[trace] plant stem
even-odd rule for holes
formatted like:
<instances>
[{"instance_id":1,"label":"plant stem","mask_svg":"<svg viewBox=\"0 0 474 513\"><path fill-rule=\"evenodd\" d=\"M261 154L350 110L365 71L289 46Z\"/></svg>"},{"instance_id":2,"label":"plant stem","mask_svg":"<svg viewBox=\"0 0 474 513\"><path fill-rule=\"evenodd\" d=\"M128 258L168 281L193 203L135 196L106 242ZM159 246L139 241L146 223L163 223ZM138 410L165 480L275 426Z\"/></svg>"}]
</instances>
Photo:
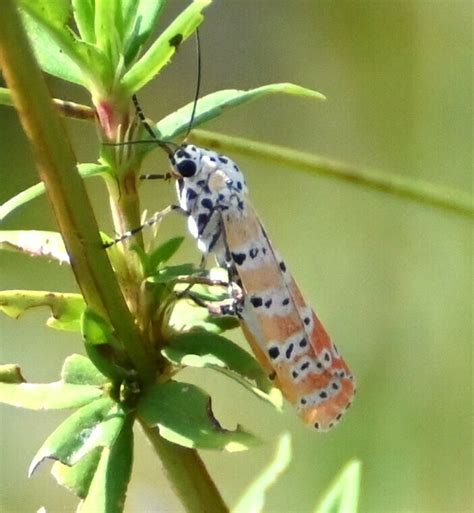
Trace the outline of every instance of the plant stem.
<instances>
[{"instance_id":1,"label":"plant stem","mask_svg":"<svg viewBox=\"0 0 474 513\"><path fill-rule=\"evenodd\" d=\"M143 380L149 382L154 378L153 366L145 351L140 335L128 310L100 238L98 228L83 182L76 169L76 161L69 142L66 138L66 132L52 104L44 79L36 64L13 0L2 0L2 14L0 18L0 62L5 80L9 86L23 126L33 148L40 177L44 183L67 249L75 275L87 304L100 314L110 319L117 335L123 342L129 356Z\"/></svg>"},{"instance_id":2,"label":"plant stem","mask_svg":"<svg viewBox=\"0 0 474 513\"><path fill-rule=\"evenodd\" d=\"M152 428L141 422L142 428L164 465L166 474L176 494L185 508L187 513L228 513L228 509L196 450L182 447L167 441L160 436L157 430Z\"/></svg>"},{"instance_id":3,"label":"plant stem","mask_svg":"<svg viewBox=\"0 0 474 513\"><path fill-rule=\"evenodd\" d=\"M95 117L95 111L91 108L87 106L73 102L54 98L53 102L61 116L81 120L94 121ZM0 105L13 106L13 100L11 91L6 88L0 87Z\"/></svg>"},{"instance_id":4,"label":"plant stem","mask_svg":"<svg viewBox=\"0 0 474 513\"><path fill-rule=\"evenodd\" d=\"M353 183L360 186L385 192L399 197L408 198L416 202L451 211L459 215L472 218L474 214L474 208L472 198L463 192L452 190L413 178L366 169L356 168L337 161L275 145L253 141L248 139L223 135L201 130L193 130L190 139L197 144L206 146L226 152L235 152L274 163L280 166L287 165L310 173Z\"/></svg>"}]
</instances>

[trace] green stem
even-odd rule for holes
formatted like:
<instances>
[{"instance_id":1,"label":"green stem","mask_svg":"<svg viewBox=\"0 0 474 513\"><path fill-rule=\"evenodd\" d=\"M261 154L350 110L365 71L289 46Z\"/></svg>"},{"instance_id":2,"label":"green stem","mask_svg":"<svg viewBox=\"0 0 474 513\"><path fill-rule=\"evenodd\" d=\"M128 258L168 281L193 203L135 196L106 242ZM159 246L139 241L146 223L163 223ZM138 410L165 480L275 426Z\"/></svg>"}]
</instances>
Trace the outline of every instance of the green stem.
<instances>
[{"instance_id":1,"label":"green stem","mask_svg":"<svg viewBox=\"0 0 474 513\"><path fill-rule=\"evenodd\" d=\"M185 508L187 513L228 513L228 509L196 450L182 447L167 441L160 436L157 430L152 428L141 422L142 427L157 454L163 463L168 478L171 483L176 494Z\"/></svg>"},{"instance_id":2,"label":"green stem","mask_svg":"<svg viewBox=\"0 0 474 513\"><path fill-rule=\"evenodd\" d=\"M234 152L282 165L287 165L310 173L353 183L360 186L385 192L399 197L408 198L416 202L451 211L459 215L472 218L474 214L473 202L471 196L466 194L412 178L366 169L359 169L337 161L266 143L261 143L247 139L217 134L201 130L193 130L190 138L197 144L210 147L225 152Z\"/></svg>"},{"instance_id":3,"label":"green stem","mask_svg":"<svg viewBox=\"0 0 474 513\"><path fill-rule=\"evenodd\" d=\"M2 14L0 18L0 62L4 78L12 93L22 124L33 148L39 174L45 186L68 252L71 257L72 266L85 300L92 309L109 318L118 337L122 340L133 363L143 380L150 382L154 377L153 366L146 353L139 333L126 305L100 238L97 224L83 182L76 169L76 161L69 142L66 138L66 132L51 102L44 79L36 64L13 0L2 0Z\"/></svg>"}]
</instances>

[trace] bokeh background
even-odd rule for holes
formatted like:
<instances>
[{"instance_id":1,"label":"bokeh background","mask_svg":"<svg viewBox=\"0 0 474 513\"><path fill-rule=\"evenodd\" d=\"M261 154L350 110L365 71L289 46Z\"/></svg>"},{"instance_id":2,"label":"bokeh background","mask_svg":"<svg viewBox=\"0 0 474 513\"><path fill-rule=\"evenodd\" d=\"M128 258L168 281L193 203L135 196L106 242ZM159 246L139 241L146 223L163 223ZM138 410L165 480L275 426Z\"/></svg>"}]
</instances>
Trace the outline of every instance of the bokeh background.
<instances>
[{"instance_id":1,"label":"bokeh background","mask_svg":"<svg viewBox=\"0 0 474 513\"><path fill-rule=\"evenodd\" d=\"M359 392L353 407L342 423L330 434L318 434L301 425L288 405L282 416L224 378L205 371L188 372L181 376L211 391L217 415L227 427L240 422L269 441L263 447L241 454L202 453L228 504L232 504L271 458L278 435L287 429L293 436L294 457L289 470L269 492L267 513L309 513L342 465L355 456L363 462L360 513L467 513L472 511L472 265L470 221L457 215L326 178L308 176L296 170L234 155L246 173L253 200L272 238L356 374ZM473 9L471 1L402 1L236 0L215 2L208 10L201 33L203 60L203 94L226 88L246 88L287 80L321 91L329 97L325 104L288 96L271 97L230 112L206 128L284 145L389 173L397 173L465 191L472 186L472 57ZM26 479L27 467L37 449L66 413L37 413L1 407L0 511L29 513L44 505L48 512L72 511L76 499L55 484L45 464L31 480ZM28 313L20 322L0 316L1 362L19 363L29 381L55 381L65 355L82 351L79 336L46 329L44 311ZM181 48L172 65L140 94L146 115L156 120L192 99L196 80L194 48L191 42ZM29 149L12 109L0 107L0 202L38 181ZM127 512L182 511L141 433L137 432L136 462L127 505ZM69 268L10 254L0 254L0 287L72 291L75 287ZM44 197L5 220L2 229L56 229L50 210ZM69 120L67 126L80 162L94 161L98 150L94 127ZM151 211L165 206L175 197L172 185L150 183L143 186L143 206ZM90 181L88 186L102 226L110 227L102 184ZM89 104L85 91L49 80L54 95ZM185 224L179 219L163 223L163 237L185 233ZM164 27L187 2L172 0L159 26ZM181 261L199 261L192 239L178 255ZM165 161L158 151L145 163L150 172L165 169ZM237 329L231 336L246 345Z\"/></svg>"}]
</instances>

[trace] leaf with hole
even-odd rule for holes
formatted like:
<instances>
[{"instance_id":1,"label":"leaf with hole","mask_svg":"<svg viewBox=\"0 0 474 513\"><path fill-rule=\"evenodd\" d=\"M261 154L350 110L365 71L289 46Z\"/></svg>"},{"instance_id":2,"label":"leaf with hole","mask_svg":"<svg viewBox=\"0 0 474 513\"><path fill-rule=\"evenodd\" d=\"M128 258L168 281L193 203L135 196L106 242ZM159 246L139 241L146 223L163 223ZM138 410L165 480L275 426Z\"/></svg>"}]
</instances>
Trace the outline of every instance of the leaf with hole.
<instances>
[{"instance_id":1,"label":"leaf with hole","mask_svg":"<svg viewBox=\"0 0 474 513\"><path fill-rule=\"evenodd\" d=\"M81 316L85 308L85 303L83 297L79 294L42 291L14 290L0 291L0 310L10 317L15 319L19 318L27 309L47 306L51 311L52 315L46 323L49 327L62 330L73 331L79 331Z\"/></svg>"},{"instance_id":2,"label":"leaf with hole","mask_svg":"<svg viewBox=\"0 0 474 513\"><path fill-rule=\"evenodd\" d=\"M125 420L125 414L118 404L108 398L100 398L81 408L64 421L47 439L32 460L29 470L30 477L42 461L46 459L57 460L66 465L73 465L92 450L98 447L110 447L114 442L120 432Z\"/></svg>"},{"instance_id":3,"label":"leaf with hole","mask_svg":"<svg viewBox=\"0 0 474 513\"><path fill-rule=\"evenodd\" d=\"M124 424L115 440L111 445L104 448L93 479L89 486L87 495L78 507L78 513L121 513L123 510L126 494L128 484L130 480L133 460L133 419L129 417L125 420Z\"/></svg>"},{"instance_id":4,"label":"leaf with hole","mask_svg":"<svg viewBox=\"0 0 474 513\"><path fill-rule=\"evenodd\" d=\"M16 364L4 364L0 366L0 383L4 383L15 384L22 383L26 382L21 373L21 368Z\"/></svg>"},{"instance_id":5,"label":"leaf with hole","mask_svg":"<svg viewBox=\"0 0 474 513\"><path fill-rule=\"evenodd\" d=\"M56 480L58 484L71 491L80 498L86 498L91 483L97 470L101 457L103 451L103 447L97 447L89 452L76 463L72 466L65 465L59 461L54 462L51 473Z\"/></svg>"},{"instance_id":6,"label":"leaf with hole","mask_svg":"<svg viewBox=\"0 0 474 513\"><path fill-rule=\"evenodd\" d=\"M138 413L142 420L151 427L157 428L162 437L172 442L185 447L201 449L218 449L232 452L245 450L259 443L258 439L253 435L245 431L239 426L234 430L224 429L215 418L211 406L211 399L207 393L194 385L173 381L169 381L165 383L152 386L143 397L138 406Z\"/></svg>"}]
</instances>

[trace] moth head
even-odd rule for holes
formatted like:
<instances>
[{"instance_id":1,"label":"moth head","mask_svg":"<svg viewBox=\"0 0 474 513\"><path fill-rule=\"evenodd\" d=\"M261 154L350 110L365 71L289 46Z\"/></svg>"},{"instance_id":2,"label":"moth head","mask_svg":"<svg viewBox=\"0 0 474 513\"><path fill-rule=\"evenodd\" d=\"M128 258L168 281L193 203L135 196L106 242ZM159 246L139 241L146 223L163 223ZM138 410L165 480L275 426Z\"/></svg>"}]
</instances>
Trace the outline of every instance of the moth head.
<instances>
[{"instance_id":1,"label":"moth head","mask_svg":"<svg viewBox=\"0 0 474 513\"><path fill-rule=\"evenodd\" d=\"M195 176L199 173L200 169L201 154L200 149L193 145L182 145L171 155L170 160L174 173L177 178L189 178Z\"/></svg>"}]
</instances>

